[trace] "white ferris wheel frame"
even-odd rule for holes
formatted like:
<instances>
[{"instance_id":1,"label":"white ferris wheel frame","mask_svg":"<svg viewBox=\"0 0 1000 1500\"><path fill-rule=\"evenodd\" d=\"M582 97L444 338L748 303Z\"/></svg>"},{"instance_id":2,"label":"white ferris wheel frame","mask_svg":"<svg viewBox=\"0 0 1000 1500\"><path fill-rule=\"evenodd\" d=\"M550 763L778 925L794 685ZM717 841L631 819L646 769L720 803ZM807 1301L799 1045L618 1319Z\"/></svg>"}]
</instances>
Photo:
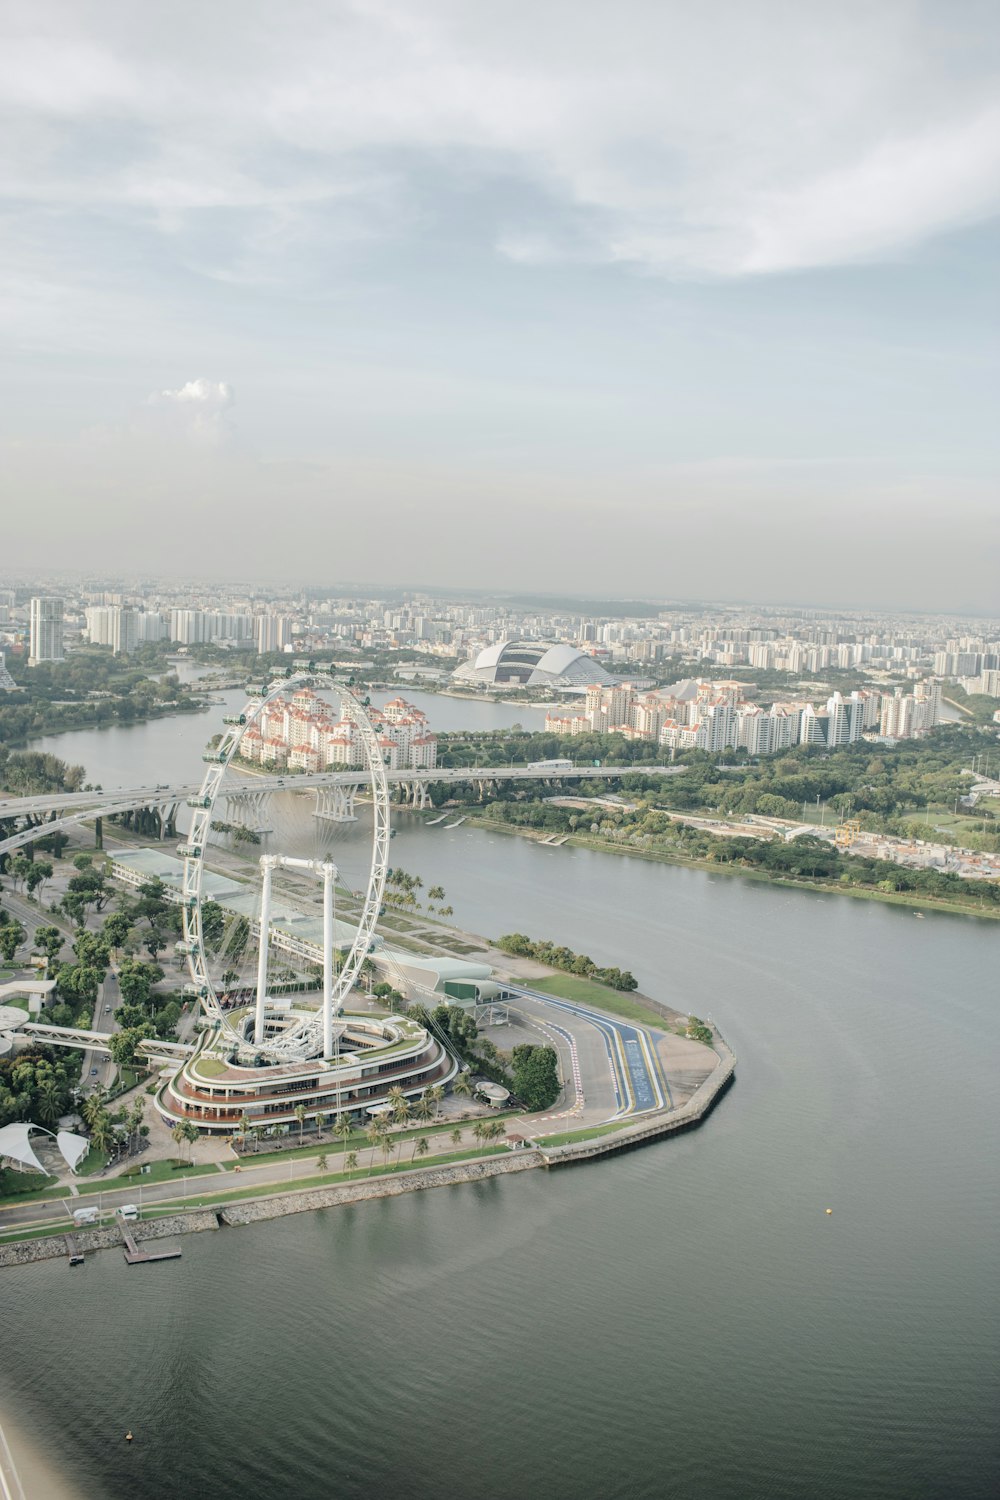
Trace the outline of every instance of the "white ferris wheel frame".
<instances>
[{"instance_id":1,"label":"white ferris wheel frame","mask_svg":"<svg viewBox=\"0 0 1000 1500\"><path fill-rule=\"evenodd\" d=\"M340 697L342 713L358 731L373 799L373 835L371 867L363 906L352 946L334 982L329 1003L334 1015L341 1011L371 947L384 896L387 874L390 833L390 798L385 766L378 735L363 705L351 688L323 669L311 667L307 670L294 670L256 690L248 688L248 703L241 713L224 716L224 730L218 745L205 751L206 770L198 795L187 800L194 813L187 839L178 849L184 860L182 895L183 942L194 992L206 1017L216 1025L221 1036L236 1045L284 1061L312 1056L323 1033L323 1011L285 1030L280 1038L257 1045L249 1041L229 1022L209 974L202 919L204 861L217 798L227 771L245 733L274 699L300 686L327 688Z\"/></svg>"}]
</instances>

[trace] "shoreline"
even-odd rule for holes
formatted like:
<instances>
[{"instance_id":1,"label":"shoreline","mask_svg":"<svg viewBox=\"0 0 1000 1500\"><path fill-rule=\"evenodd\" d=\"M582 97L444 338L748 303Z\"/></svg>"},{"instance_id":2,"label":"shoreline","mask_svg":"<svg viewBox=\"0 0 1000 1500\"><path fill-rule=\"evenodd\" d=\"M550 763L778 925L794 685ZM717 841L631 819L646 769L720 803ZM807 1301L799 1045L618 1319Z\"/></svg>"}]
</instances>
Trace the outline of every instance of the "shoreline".
<instances>
[{"instance_id":1,"label":"shoreline","mask_svg":"<svg viewBox=\"0 0 1000 1500\"><path fill-rule=\"evenodd\" d=\"M1000 920L1000 908L974 908L970 905L942 900L915 892L885 892L863 886L841 886L839 882L799 881L783 876L775 876L763 871L710 860L675 856L664 852L625 846L568 832L562 842L601 853L606 853L726 876L743 878L780 887L829 895L840 895L950 915L958 915L987 920ZM524 838L540 843L541 839L534 829L496 822L470 812L461 812L469 825Z\"/></svg>"},{"instance_id":2,"label":"shoreline","mask_svg":"<svg viewBox=\"0 0 1000 1500\"><path fill-rule=\"evenodd\" d=\"M154 712L126 720L116 717L104 723L91 722L66 725L34 731L28 736L18 737L7 742L11 749L31 749L40 741L68 734L103 731L138 727L167 718L206 712L210 705L203 700L185 707L169 707L160 712Z\"/></svg>"},{"instance_id":3,"label":"shoreline","mask_svg":"<svg viewBox=\"0 0 1000 1500\"><path fill-rule=\"evenodd\" d=\"M735 1074L737 1055L714 1027L716 1065L686 1102L676 1107L586 1126L548 1144L545 1137L524 1148L453 1163L419 1167L345 1183L340 1181L267 1194L253 1193L234 1200L231 1193L207 1194L191 1203L189 1210L171 1211L131 1226L137 1242L254 1223L295 1213L473 1182L539 1168L549 1169L615 1154L700 1126L732 1084ZM0 1269L66 1256L66 1230L47 1227L0 1245ZM77 1250L88 1251L123 1248L120 1228L115 1224L89 1230L76 1228L71 1231Z\"/></svg>"},{"instance_id":4,"label":"shoreline","mask_svg":"<svg viewBox=\"0 0 1000 1500\"><path fill-rule=\"evenodd\" d=\"M21 1420L12 1416L9 1406L5 1405L0 1412L0 1494L13 1500L85 1500L83 1493L61 1470L54 1467L51 1458L42 1450L39 1440L28 1432Z\"/></svg>"}]
</instances>

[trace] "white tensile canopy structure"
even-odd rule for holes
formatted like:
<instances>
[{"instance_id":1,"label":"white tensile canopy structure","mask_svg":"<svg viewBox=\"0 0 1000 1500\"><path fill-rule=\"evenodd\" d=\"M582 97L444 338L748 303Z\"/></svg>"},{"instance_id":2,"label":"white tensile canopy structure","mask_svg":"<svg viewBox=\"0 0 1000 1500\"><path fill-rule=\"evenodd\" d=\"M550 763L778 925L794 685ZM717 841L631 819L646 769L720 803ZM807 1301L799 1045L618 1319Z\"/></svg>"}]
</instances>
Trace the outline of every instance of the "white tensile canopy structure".
<instances>
[{"instance_id":1,"label":"white tensile canopy structure","mask_svg":"<svg viewBox=\"0 0 1000 1500\"><path fill-rule=\"evenodd\" d=\"M50 1175L33 1150L30 1138L31 1131L37 1131L52 1137L53 1132L30 1122L14 1122L0 1129L0 1158L7 1158L26 1169ZM69 1131L59 1131L54 1137L61 1154L72 1172L86 1155L90 1144L87 1138Z\"/></svg>"}]
</instances>

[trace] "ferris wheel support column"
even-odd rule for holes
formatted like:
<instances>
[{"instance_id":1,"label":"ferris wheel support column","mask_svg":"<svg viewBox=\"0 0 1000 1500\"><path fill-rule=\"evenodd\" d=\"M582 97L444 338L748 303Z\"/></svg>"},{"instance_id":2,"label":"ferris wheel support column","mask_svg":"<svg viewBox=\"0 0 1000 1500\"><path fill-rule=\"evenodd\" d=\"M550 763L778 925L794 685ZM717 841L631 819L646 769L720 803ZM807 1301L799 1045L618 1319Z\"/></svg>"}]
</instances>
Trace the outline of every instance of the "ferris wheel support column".
<instances>
[{"instance_id":1,"label":"ferris wheel support column","mask_svg":"<svg viewBox=\"0 0 1000 1500\"><path fill-rule=\"evenodd\" d=\"M261 898L254 1041L258 1045L262 1045L265 1039L265 1004L266 998L272 873L277 861L277 856L262 856L260 862L263 877Z\"/></svg>"},{"instance_id":2,"label":"ferris wheel support column","mask_svg":"<svg viewBox=\"0 0 1000 1500\"><path fill-rule=\"evenodd\" d=\"M333 1054L333 949L334 945L333 900L334 880L337 872L333 864L326 862L322 867L324 884L323 889L323 1058L329 1060Z\"/></svg>"}]
</instances>

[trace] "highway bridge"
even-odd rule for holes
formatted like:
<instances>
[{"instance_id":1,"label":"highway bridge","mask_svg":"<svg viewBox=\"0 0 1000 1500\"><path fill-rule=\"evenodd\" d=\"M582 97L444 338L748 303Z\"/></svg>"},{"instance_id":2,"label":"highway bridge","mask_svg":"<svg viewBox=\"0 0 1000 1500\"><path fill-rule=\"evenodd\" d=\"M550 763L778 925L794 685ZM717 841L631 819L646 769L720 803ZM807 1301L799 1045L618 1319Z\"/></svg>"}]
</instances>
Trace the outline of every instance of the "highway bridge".
<instances>
[{"instance_id":1,"label":"highway bridge","mask_svg":"<svg viewBox=\"0 0 1000 1500\"><path fill-rule=\"evenodd\" d=\"M174 785L143 785L131 788L50 794L0 800L0 822L27 819L28 823L0 839L0 853L11 851L56 831L71 828L94 819L146 809L157 812L162 837L171 831L177 807L200 794L200 784ZM223 794L227 807L226 821L252 826L260 822L264 801L275 792L310 790L317 794L317 815L336 822L353 821L355 797L369 784L365 773L354 768L310 773L253 775L242 773ZM589 763L569 768L511 765L388 771L387 778L406 802L418 807L428 807L430 784L473 783L482 795L489 786L504 781L531 781L560 782L603 779L633 772L649 775L679 774L685 767L641 764L630 767L595 766Z\"/></svg>"}]
</instances>

